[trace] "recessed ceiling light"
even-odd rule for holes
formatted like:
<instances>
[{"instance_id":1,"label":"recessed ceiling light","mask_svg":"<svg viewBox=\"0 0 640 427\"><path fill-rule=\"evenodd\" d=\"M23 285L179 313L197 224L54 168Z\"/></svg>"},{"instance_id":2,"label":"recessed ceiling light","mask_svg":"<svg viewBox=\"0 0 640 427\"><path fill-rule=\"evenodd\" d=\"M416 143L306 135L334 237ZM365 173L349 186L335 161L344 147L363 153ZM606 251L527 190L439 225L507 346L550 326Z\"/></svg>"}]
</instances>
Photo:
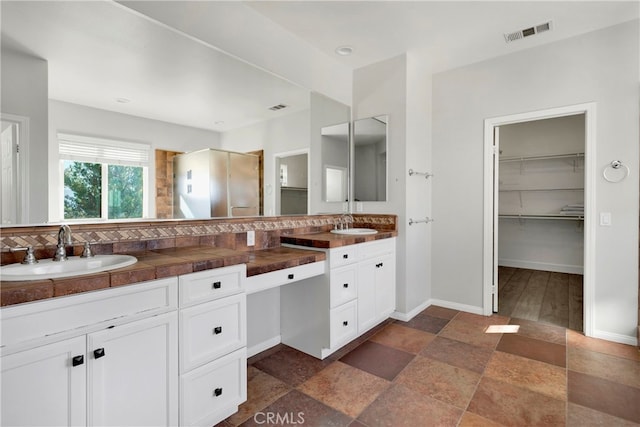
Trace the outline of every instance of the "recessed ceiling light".
<instances>
[{"instance_id":1,"label":"recessed ceiling light","mask_svg":"<svg viewBox=\"0 0 640 427\"><path fill-rule=\"evenodd\" d=\"M226 123L223 121L215 121L214 124L217 125L223 125Z\"/></svg>"},{"instance_id":2,"label":"recessed ceiling light","mask_svg":"<svg viewBox=\"0 0 640 427\"><path fill-rule=\"evenodd\" d=\"M115 99L116 101L116 102L125 104L131 102L131 99L125 98L123 97L119 97Z\"/></svg>"},{"instance_id":3,"label":"recessed ceiling light","mask_svg":"<svg viewBox=\"0 0 640 427\"><path fill-rule=\"evenodd\" d=\"M341 46L335 49L336 54L343 56L347 56L352 54L353 52L353 48L350 46Z\"/></svg>"}]
</instances>

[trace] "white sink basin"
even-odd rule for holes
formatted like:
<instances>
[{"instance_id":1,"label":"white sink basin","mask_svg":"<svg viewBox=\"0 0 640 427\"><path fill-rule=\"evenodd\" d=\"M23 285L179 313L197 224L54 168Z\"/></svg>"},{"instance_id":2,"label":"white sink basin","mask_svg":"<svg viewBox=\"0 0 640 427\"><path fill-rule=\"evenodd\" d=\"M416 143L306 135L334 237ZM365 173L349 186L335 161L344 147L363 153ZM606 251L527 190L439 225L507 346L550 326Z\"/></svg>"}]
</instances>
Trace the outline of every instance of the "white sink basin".
<instances>
[{"instance_id":1,"label":"white sink basin","mask_svg":"<svg viewBox=\"0 0 640 427\"><path fill-rule=\"evenodd\" d=\"M135 257L128 255L115 255L96 255L90 258L70 257L65 261L54 262L52 259L45 259L41 260L36 264L12 264L0 267L0 279L3 281L15 281L49 279L69 277L105 271L125 267L131 265L138 261Z\"/></svg>"},{"instance_id":2,"label":"white sink basin","mask_svg":"<svg viewBox=\"0 0 640 427\"><path fill-rule=\"evenodd\" d=\"M364 228L352 228L348 229L337 229L331 230L331 233L345 235L369 235L376 234L378 231L374 229Z\"/></svg>"}]
</instances>

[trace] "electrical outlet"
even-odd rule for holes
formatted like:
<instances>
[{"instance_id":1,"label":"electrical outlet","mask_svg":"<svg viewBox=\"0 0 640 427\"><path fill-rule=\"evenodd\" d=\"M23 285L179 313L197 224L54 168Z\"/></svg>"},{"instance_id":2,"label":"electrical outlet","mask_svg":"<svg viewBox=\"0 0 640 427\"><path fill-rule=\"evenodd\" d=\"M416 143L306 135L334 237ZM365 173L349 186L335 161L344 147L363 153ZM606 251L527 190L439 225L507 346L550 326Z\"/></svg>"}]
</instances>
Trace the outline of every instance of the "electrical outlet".
<instances>
[{"instance_id":1,"label":"electrical outlet","mask_svg":"<svg viewBox=\"0 0 640 427\"><path fill-rule=\"evenodd\" d=\"M250 230L246 232L248 233L247 234L246 238L247 242L247 246L254 246L255 244L255 232L254 230Z\"/></svg>"},{"instance_id":2,"label":"electrical outlet","mask_svg":"<svg viewBox=\"0 0 640 427\"><path fill-rule=\"evenodd\" d=\"M361 202L356 202L356 211L359 212L363 212L363 203Z\"/></svg>"}]
</instances>

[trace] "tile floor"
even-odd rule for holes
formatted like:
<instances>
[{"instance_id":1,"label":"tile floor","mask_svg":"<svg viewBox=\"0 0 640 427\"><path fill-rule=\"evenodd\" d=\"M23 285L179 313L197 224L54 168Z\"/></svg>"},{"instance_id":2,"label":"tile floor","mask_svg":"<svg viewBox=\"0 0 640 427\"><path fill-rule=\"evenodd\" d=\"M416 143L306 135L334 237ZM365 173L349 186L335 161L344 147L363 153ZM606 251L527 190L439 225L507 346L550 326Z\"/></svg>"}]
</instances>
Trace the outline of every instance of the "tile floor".
<instances>
[{"instance_id":1,"label":"tile floor","mask_svg":"<svg viewBox=\"0 0 640 427\"><path fill-rule=\"evenodd\" d=\"M562 327L498 315L487 317L431 306L409 322L389 320L328 358L321 361L284 345L277 346L251 358L248 369L248 400L237 413L221 423L219 427L284 425L297 426L349 426L353 427L400 426L623 426L640 425L640 352L634 347L585 337L580 333ZM491 324L517 324L521 326L517 334L487 334L484 329Z\"/></svg>"}]
</instances>

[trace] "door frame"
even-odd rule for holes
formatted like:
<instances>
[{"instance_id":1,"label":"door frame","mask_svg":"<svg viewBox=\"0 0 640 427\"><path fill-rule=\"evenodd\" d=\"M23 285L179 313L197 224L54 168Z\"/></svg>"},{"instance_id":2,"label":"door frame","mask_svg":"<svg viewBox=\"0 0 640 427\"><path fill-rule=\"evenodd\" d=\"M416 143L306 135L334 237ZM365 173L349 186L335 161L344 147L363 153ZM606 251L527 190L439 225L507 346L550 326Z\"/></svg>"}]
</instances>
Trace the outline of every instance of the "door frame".
<instances>
[{"instance_id":1,"label":"door frame","mask_svg":"<svg viewBox=\"0 0 640 427\"><path fill-rule=\"evenodd\" d=\"M29 222L29 211L30 205L29 201L30 175L29 171L30 123L29 117L0 112L0 117L1 121L15 122L18 126L18 136L19 150L17 162L17 168L18 166L16 193L17 198L16 202L17 206L17 224L24 224Z\"/></svg>"},{"instance_id":2,"label":"door frame","mask_svg":"<svg viewBox=\"0 0 640 427\"><path fill-rule=\"evenodd\" d=\"M280 215L281 208L280 203L280 172L279 168L280 164L280 159L303 154L307 154L307 189L311 189L310 181L311 177L310 170L310 148L302 148L273 154L274 176L274 183L273 188L276 190L272 191L272 199L274 215ZM307 200L307 215L310 211L311 198L308 195Z\"/></svg>"},{"instance_id":3,"label":"door frame","mask_svg":"<svg viewBox=\"0 0 640 427\"><path fill-rule=\"evenodd\" d=\"M592 102L489 118L484 120L484 208L483 233L484 237L483 250L483 315L492 315L493 294L494 244L493 240L495 219L494 215L495 191L496 183L494 179L494 128L505 125L530 121L585 114L585 183L584 248L583 261L584 265L583 288L583 316L584 332L586 336L592 336L594 328L594 288L596 251L595 242L596 229L595 194L596 165L595 161L596 145L596 103ZM497 282L494 289L497 293Z\"/></svg>"}]
</instances>

